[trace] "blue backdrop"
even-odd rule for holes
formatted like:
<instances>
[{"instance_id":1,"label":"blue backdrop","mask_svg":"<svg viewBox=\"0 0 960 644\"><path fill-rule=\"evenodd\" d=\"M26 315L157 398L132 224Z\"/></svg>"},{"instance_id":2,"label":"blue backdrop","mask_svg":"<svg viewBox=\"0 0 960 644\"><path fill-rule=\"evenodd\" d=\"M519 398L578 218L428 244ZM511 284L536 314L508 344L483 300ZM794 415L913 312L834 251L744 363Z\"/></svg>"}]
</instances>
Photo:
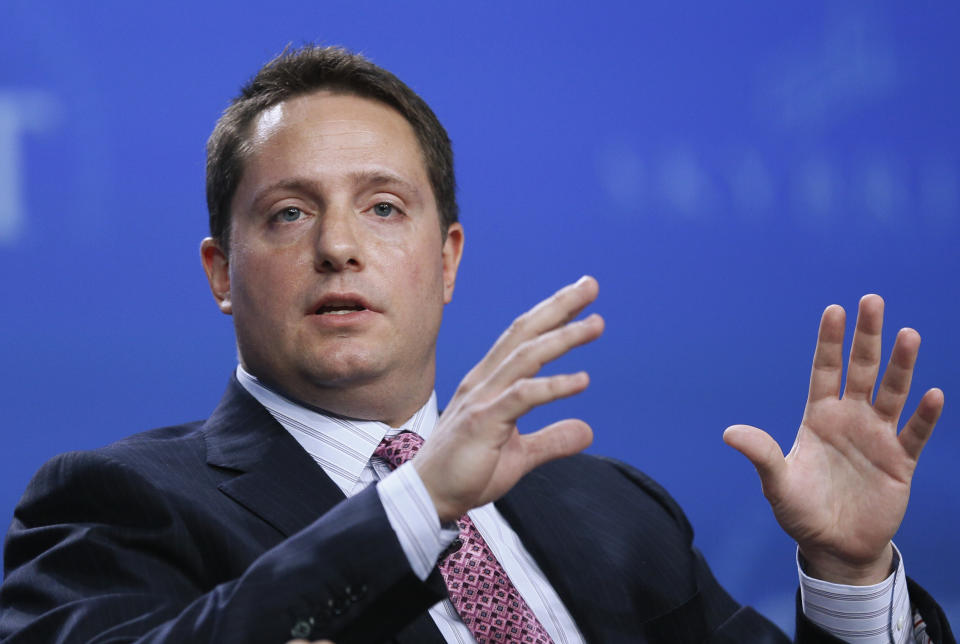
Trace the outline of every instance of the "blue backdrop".
<instances>
[{"instance_id":1,"label":"blue backdrop","mask_svg":"<svg viewBox=\"0 0 960 644\"><path fill-rule=\"evenodd\" d=\"M200 269L198 246L207 226L203 188L204 142L221 110L246 78L287 44L316 40L360 50L404 79L432 104L454 139L467 246L455 300L448 308L439 348L438 394L443 402L512 317L583 272L598 276L607 331L601 340L563 360L556 369L589 369L591 390L526 418L528 429L569 414L584 417L596 430L595 452L620 456L657 477L682 502L697 530L697 542L730 592L792 630L795 548L776 526L748 461L721 443L722 428L739 421L767 428L788 450L801 415L819 314L833 301L853 310L863 292L886 296L888 352L895 328L914 325L924 337L911 406L930 385L946 390L946 410L916 474L910 507L898 538L909 573L931 589L959 626L960 506L955 470L960 451L956 398L960 393L957 235L960 230L960 91L957 84L960 5L954 2L608 3L452 3L296 2L150 3L5 0L0 6L0 265L2 273L0 517L5 524L34 469L56 452L94 447L137 431L207 416L236 364L230 319L217 313Z\"/></svg>"}]
</instances>

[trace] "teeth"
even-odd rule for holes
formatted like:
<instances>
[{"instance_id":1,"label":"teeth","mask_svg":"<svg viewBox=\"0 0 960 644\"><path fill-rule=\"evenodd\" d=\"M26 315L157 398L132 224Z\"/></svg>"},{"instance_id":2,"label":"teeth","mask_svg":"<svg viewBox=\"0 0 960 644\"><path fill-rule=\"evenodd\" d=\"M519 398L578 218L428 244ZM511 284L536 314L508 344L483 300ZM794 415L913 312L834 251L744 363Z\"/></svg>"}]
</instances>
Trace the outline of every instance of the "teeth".
<instances>
[{"instance_id":1,"label":"teeth","mask_svg":"<svg viewBox=\"0 0 960 644\"><path fill-rule=\"evenodd\" d=\"M317 313L321 315L326 315L330 314L337 315L343 315L353 312L365 310L365 308L357 305L332 305L322 307Z\"/></svg>"}]
</instances>

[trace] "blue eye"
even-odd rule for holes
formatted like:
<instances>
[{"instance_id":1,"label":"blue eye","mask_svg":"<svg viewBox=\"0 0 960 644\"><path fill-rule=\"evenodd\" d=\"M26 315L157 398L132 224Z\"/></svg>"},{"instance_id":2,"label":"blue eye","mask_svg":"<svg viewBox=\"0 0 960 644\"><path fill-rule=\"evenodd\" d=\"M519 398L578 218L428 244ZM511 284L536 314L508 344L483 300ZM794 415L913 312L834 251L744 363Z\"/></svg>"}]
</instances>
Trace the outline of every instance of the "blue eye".
<instances>
[{"instance_id":1,"label":"blue eye","mask_svg":"<svg viewBox=\"0 0 960 644\"><path fill-rule=\"evenodd\" d=\"M282 210L276 215L279 220L286 222L293 222L298 220L304 214L298 207L287 207Z\"/></svg>"},{"instance_id":2,"label":"blue eye","mask_svg":"<svg viewBox=\"0 0 960 644\"><path fill-rule=\"evenodd\" d=\"M377 216L385 218L388 217L396 211L396 208L391 204L387 202L380 202L373 207L373 211Z\"/></svg>"}]
</instances>

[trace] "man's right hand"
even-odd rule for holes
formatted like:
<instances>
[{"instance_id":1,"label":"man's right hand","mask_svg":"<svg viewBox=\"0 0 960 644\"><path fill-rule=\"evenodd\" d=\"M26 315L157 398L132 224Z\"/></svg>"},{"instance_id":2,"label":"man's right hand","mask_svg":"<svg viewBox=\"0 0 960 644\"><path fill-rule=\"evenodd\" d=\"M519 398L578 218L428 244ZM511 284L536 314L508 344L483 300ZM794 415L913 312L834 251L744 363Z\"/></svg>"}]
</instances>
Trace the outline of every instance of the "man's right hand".
<instances>
[{"instance_id":1,"label":"man's right hand","mask_svg":"<svg viewBox=\"0 0 960 644\"><path fill-rule=\"evenodd\" d=\"M515 320L500 337L485 357L464 378L440 419L436 430L412 462L435 504L440 520L444 523L456 520L469 510L500 498L525 474L545 462L580 452L592 442L592 429L580 419L565 419L528 434L519 434L516 420L536 407L583 391L590 381L586 372L537 377L540 368L576 347L594 340L603 333L604 321L597 313L577 321L571 321L598 296L598 284L594 278L586 276L565 287Z\"/></svg>"}]
</instances>

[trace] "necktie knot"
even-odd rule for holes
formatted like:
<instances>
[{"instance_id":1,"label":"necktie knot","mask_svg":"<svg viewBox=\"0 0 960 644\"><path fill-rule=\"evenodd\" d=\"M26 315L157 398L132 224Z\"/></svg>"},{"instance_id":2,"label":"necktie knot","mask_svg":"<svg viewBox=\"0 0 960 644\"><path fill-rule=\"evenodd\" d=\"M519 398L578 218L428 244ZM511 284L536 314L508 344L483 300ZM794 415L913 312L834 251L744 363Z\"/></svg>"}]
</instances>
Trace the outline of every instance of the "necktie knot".
<instances>
[{"instance_id":1,"label":"necktie knot","mask_svg":"<svg viewBox=\"0 0 960 644\"><path fill-rule=\"evenodd\" d=\"M409 431L403 431L393 436L384 438L375 450L373 455L385 460L394 470L412 458L420 448L424 441L419 435Z\"/></svg>"}]
</instances>

